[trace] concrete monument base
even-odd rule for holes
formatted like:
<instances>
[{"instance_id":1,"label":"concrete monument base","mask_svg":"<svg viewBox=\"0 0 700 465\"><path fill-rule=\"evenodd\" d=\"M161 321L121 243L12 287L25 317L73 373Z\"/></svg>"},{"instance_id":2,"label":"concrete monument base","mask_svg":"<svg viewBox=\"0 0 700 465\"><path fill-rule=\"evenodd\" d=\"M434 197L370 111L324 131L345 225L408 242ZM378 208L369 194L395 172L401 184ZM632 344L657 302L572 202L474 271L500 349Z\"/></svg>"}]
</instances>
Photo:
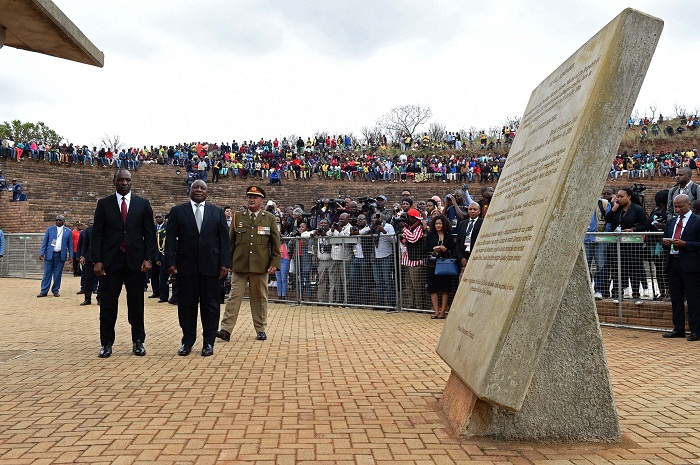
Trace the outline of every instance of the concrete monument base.
<instances>
[{"instance_id":1,"label":"concrete monument base","mask_svg":"<svg viewBox=\"0 0 700 465\"><path fill-rule=\"evenodd\" d=\"M517 412L480 400L453 370L450 376L440 403L455 431L462 436L482 436L505 440L583 442L620 442L621 434L600 331L585 256L582 249L578 257L569 283L540 356L535 373L521 409Z\"/></svg>"}]
</instances>

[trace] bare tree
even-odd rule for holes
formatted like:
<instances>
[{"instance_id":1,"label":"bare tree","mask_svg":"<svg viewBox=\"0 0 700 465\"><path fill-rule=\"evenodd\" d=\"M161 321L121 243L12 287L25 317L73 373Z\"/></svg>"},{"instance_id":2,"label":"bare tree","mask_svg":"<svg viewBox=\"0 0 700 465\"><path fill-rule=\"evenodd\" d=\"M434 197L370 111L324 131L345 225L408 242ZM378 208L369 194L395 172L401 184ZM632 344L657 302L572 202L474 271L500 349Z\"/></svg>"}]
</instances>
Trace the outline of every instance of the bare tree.
<instances>
[{"instance_id":1,"label":"bare tree","mask_svg":"<svg viewBox=\"0 0 700 465\"><path fill-rule=\"evenodd\" d=\"M505 123L504 121L504 126L510 127L511 129L515 130L519 127L521 119L521 117L516 115L516 116L506 118Z\"/></svg>"},{"instance_id":2,"label":"bare tree","mask_svg":"<svg viewBox=\"0 0 700 465\"><path fill-rule=\"evenodd\" d=\"M679 118L683 116L686 116L687 112L687 111L686 107L676 103L675 105L674 103L674 111L676 115L676 118Z\"/></svg>"},{"instance_id":3,"label":"bare tree","mask_svg":"<svg viewBox=\"0 0 700 465\"><path fill-rule=\"evenodd\" d=\"M125 145L122 140L120 136L116 134L112 136L105 134L103 138L102 137L100 141L102 145L106 148L110 149L115 152L118 152Z\"/></svg>"},{"instance_id":4,"label":"bare tree","mask_svg":"<svg viewBox=\"0 0 700 465\"><path fill-rule=\"evenodd\" d=\"M432 111L430 107L422 107L418 105L409 104L392 108L388 113L377 120L377 125L386 131L393 134L398 133L402 135L408 134L413 137L417 127L426 122L432 115Z\"/></svg>"},{"instance_id":5,"label":"bare tree","mask_svg":"<svg viewBox=\"0 0 700 465\"><path fill-rule=\"evenodd\" d=\"M656 104L653 104L649 106L649 110L651 111L651 116L650 120L653 121L654 121L656 114L657 108Z\"/></svg>"},{"instance_id":6,"label":"bare tree","mask_svg":"<svg viewBox=\"0 0 700 465\"><path fill-rule=\"evenodd\" d=\"M487 133L487 135L493 139L500 137L502 128L494 126L490 127Z\"/></svg>"},{"instance_id":7,"label":"bare tree","mask_svg":"<svg viewBox=\"0 0 700 465\"><path fill-rule=\"evenodd\" d=\"M429 125L428 129L428 133L431 139L434 143L438 143L443 141L445 132L446 130L446 126L438 122L434 122Z\"/></svg>"},{"instance_id":8,"label":"bare tree","mask_svg":"<svg viewBox=\"0 0 700 465\"><path fill-rule=\"evenodd\" d=\"M364 141L368 143L371 142L377 144L381 136L381 130L376 126L364 126L361 131Z\"/></svg>"}]
</instances>

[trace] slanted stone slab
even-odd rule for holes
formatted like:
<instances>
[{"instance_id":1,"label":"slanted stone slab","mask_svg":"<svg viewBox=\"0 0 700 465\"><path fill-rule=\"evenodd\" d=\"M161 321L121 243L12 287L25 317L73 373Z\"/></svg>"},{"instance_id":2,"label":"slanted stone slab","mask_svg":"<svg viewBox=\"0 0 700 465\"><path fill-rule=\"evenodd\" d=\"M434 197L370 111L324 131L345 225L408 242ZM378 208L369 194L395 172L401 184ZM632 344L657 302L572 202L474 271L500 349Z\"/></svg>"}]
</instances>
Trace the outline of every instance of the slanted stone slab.
<instances>
[{"instance_id":1,"label":"slanted stone slab","mask_svg":"<svg viewBox=\"0 0 700 465\"><path fill-rule=\"evenodd\" d=\"M437 347L437 352L453 370L453 374L481 401L516 412L522 409L563 298L572 288L572 274L591 215L656 46L663 26L660 20L631 9L626 9L579 49L533 91L493 199ZM587 297L579 296L583 311L593 302L589 292ZM571 372L570 376L582 378L583 372ZM606 385L606 377L598 385Z\"/></svg>"}]
</instances>

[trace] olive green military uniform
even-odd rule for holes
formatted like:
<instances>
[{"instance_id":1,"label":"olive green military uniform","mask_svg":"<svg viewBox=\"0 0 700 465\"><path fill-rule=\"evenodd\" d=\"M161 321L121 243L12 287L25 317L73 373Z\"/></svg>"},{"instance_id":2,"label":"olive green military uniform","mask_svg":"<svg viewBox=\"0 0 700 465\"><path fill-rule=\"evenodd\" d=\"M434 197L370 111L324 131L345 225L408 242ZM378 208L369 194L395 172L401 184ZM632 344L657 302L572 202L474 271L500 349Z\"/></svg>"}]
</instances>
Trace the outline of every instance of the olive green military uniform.
<instances>
[{"instance_id":1,"label":"olive green military uniform","mask_svg":"<svg viewBox=\"0 0 700 465\"><path fill-rule=\"evenodd\" d=\"M230 296L226 303L224 315L221 324L221 329L232 333L236 323L247 282L250 287L250 303L252 318L256 332L264 332L267 323L268 283L268 268L273 266L279 269L281 264L280 235L274 215L266 211L258 211L254 220L248 210L244 212L236 212L233 217L230 232L230 243L232 255L232 279Z\"/></svg>"}]
</instances>

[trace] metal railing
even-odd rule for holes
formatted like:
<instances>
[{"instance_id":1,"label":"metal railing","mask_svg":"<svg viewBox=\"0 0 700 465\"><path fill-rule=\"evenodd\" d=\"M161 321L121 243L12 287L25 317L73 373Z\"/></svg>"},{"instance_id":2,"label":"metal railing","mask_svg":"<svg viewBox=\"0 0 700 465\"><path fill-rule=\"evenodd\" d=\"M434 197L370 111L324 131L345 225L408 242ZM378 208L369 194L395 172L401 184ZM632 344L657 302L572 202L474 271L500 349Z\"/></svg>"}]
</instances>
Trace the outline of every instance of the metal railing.
<instances>
[{"instance_id":1,"label":"metal railing","mask_svg":"<svg viewBox=\"0 0 700 465\"><path fill-rule=\"evenodd\" d=\"M43 264L39 259L39 253L44 235L40 233L4 233L5 245L5 251L4 256L0 261L0 277L30 278L39 279L43 276Z\"/></svg>"},{"instance_id":2,"label":"metal railing","mask_svg":"<svg viewBox=\"0 0 700 465\"><path fill-rule=\"evenodd\" d=\"M664 311L670 310L669 290L665 270L667 252L662 246L662 232L631 233L627 232L595 232L585 234L584 247L600 319L606 315L609 325L649 329L660 329L672 326L671 321L660 321L658 317ZM617 314L616 322L612 323L609 311L615 307Z\"/></svg>"},{"instance_id":3,"label":"metal railing","mask_svg":"<svg viewBox=\"0 0 700 465\"><path fill-rule=\"evenodd\" d=\"M373 308L390 311L432 312L432 306L426 286L428 277L427 266L409 267L400 264L400 257L404 250L400 242L400 235L369 235L304 238L282 238L285 256L280 270L270 278L269 298L273 301L294 304L302 304ZM584 243L592 284L601 323L624 327L647 328L671 327L671 321L661 321L659 316L671 308L665 271L666 252L661 245L661 232L630 233L597 233L587 233ZM0 261L0 276L41 279L44 265L38 259L43 234L5 234L5 256ZM459 284L457 277L451 277L450 303Z\"/></svg>"}]
</instances>

